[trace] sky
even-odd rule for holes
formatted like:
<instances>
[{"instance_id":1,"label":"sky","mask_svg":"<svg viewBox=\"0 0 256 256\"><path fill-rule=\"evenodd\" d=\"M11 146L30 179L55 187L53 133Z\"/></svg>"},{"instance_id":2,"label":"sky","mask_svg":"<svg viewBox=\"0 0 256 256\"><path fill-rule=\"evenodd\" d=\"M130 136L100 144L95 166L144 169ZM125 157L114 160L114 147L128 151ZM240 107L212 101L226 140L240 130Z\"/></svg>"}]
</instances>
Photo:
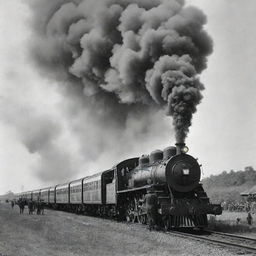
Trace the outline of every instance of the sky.
<instances>
[{"instance_id":1,"label":"sky","mask_svg":"<svg viewBox=\"0 0 256 256\"><path fill-rule=\"evenodd\" d=\"M29 49L30 42L33 35L30 24L31 12L25 1L15 0L6 1L0 0L0 54L1 58L0 71L0 194L10 190L17 192L55 184L68 180L77 178L109 168L120 160L145 153L149 153L157 148L162 149L167 146L174 143L174 139L170 120L166 117L152 116L150 131L143 135L139 120L133 123L132 131L139 131L136 136L127 128L124 135L135 145L131 146L128 141L122 141L118 133L107 138L101 128L91 125L91 119L82 112L75 118L67 118L67 112L71 112L72 103L59 90L58 82L48 78L38 70L34 63L30 60ZM256 4L255 0L214 0L188 0L187 3L202 9L208 20L206 28L214 43L213 53L208 57L208 66L201 75L201 80L205 86L203 93L204 98L193 117L192 124L186 142L190 150L190 154L196 157L202 165L203 177L220 173L225 170L241 170L246 166L256 166L256 85L256 73L253 69L256 65L256 37L255 20ZM101 144L103 140L108 140L109 151L90 152L89 144ZM127 144L128 152L124 152L123 146L118 155L114 149L118 143ZM86 119L80 127L76 126L84 115ZM60 179L58 175L58 169L62 170ZM98 130L93 134L91 130ZM94 138L97 134L100 139ZM100 153L100 157L94 156Z\"/></svg>"}]
</instances>

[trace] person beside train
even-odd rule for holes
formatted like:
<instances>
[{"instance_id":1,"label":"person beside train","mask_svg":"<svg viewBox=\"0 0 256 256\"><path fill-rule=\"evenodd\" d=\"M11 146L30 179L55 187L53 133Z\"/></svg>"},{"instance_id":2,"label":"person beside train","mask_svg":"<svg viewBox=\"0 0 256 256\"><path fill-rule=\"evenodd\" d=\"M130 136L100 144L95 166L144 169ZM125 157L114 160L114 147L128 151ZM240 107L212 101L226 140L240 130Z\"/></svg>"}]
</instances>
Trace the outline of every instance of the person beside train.
<instances>
[{"instance_id":1,"label":"person beside train","mask_svg":"<svg viewBox=\"0 0 256 256\"><path fill-rule=\"evenodd\" d=\"M34 203L31 199L28 201L28 205L29 215L33 214L34 210Z\"/></svg>"},{"instance_id":2,"label":"person beside train","mask_svg":"<svg viewBox=\"0 0 256 256\"><path fill-rule=\"evenodd\" d=\"M41 214L41 203L39 198L38 198L36 203L37 213L36 211L37 215L39 215Z\"/></svg>"},{"instance_id":3,"label":"person beside train","mask_svg":"<svg viewBox=\"0 0 256 256\"><path fill-rule=\"evenodd\" d=\"M41 210L41 214L44 215L44 200L41 199L40 201L41 207L40 206Z\"/></svg>"},{"instance_id":4,"label":"person beside train","mask_svg":"<svg viewBox=\"0 0 256 256\"><path fill-rule=\"evenodd\" d=\"M147 192L146 196L145 194L145 201L146 209L147 213L148 225L150 231L153 229L157 229L157 216L158 212L157 211L157 207L158 201L157 196L154 191L155 190L150 189Z\"/></svg>"},{"instance_id":5,"label":"person beside train","mask_svg":"<svg viewBox=\"0 0 256 256\"><path fill-rule=\"evenodd\" d=\"M253 219L253 218L250 212L248 212L247 221L248 225L252 225Z\"/></svg>"},{"instance_id":6,"label":"person beside train","mask_svg":"<svg viewBox=\"0 0 256 256\"><path fill-rule=\"evenodd\" d=\"M24 212L25 204L25 200L21 198L18 200L18 205L20 209L20 214L23 214Z\"/></svg>"}]
</instances>

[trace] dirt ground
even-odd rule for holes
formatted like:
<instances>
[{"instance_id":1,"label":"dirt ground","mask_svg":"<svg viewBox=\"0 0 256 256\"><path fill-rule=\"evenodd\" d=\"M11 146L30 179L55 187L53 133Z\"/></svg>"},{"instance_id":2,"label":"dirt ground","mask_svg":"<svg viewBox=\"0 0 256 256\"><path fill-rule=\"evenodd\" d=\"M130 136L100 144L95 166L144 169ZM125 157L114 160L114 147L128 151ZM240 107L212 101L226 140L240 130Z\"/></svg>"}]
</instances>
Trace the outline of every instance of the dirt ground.
<instances>
[{"instance_id":1,"label":"dirt ground","mask_svg":"<svg viewBox=\"0 0 256 256\"><path fill-rule=\"evenodd\" d=\"M107 220L57 211L46 210L44 215L28 215L27 207L21 216L17 206L12 210L10 204L1 203L0 208L0 256L66 256L97 255L101 256L142 255L147 255L152 256L163 255L174 256L172 255L193 256L207 255L212 256L223 255L227 256L236 255L237 253L214 245L210 245L187 239L182 239L162 232L148 231L145 226L114 222L116 221Z\"/></svg>"}]
</instances>

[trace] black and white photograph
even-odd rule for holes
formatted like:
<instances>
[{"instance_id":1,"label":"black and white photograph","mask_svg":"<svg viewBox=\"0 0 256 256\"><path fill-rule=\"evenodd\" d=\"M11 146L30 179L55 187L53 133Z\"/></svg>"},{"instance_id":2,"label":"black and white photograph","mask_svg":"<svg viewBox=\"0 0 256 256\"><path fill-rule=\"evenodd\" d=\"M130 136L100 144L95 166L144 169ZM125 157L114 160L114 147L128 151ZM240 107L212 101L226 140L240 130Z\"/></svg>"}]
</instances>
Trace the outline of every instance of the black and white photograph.
<instances>
[{"instance_id":1,"label":"black and white photograph","mask_svg":"<svg viewBox=\"0 0 256 256\"><path fill-rule=\"evenodd\" d=\"M213 256L256 255L256 17L256 0L6 0L0 0L0 256Z\"/></svg>"}]
</instances>

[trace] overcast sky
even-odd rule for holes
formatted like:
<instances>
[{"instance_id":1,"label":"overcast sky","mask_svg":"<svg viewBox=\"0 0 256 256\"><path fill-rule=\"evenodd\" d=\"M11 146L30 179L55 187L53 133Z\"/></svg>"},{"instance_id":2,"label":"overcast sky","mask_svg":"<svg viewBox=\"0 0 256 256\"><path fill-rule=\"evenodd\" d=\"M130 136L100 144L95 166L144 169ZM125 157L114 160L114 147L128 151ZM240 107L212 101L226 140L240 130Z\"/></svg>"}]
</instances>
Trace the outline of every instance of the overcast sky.
<instances>
[{"instance_id":1,"label":"overcast sky","mask_svg":"<svg viewBox=\"0 0 256 256\"><path fill-rule=\"evenodd\" d=\"M190 149L190 154L198 158L203 167L203 177L219 173L225 170L239 170L250 165L256 167L256 85L256 42L256 22L255 18L256 8L256 0L189 0L187 4L192 4L203 10L208 19L206 29L214 41L214 50L208 60L208 67L200 77L206 88L203 92L204 98L193 118L193 123L186 142ZM79 140L68 128L62 109L64 98L57 90L58 84L40 75L28 57L28 45L32 34L29 24L31 13L24 0L0 0L0 53L1 58L0 69L0 194L10 190L17 192L21 190L28 190L43 186L54 185L48 180L40 178L38 168L41 156L32 149L24 146L24 140L27 144L31 133L40 133L41 127L50 126L58 138L54 142L55 147L53 151L42 153L47 155L47 159L63 159L63 154L68 161L61 164L55 164L56 168L64 168L67 164L79 169L68 177L77 178L83 176L85 167L91 169L86 173L91 173L109 168L120 160L116 154L110 159L103 156L95 163L83 163L83 156L78 152ZM142 145L134 148L131 152L122 153L122 157L126 157L149 152L157 148L163 148L174 142L172 136L168 137L169 132L166 118L163 118L164 128L160 137L154 126L148 137L143 139ZM49 116L51 121L46 121ZM61 153L59 149L64 149Z\"/></svg>"}]
</instances>

